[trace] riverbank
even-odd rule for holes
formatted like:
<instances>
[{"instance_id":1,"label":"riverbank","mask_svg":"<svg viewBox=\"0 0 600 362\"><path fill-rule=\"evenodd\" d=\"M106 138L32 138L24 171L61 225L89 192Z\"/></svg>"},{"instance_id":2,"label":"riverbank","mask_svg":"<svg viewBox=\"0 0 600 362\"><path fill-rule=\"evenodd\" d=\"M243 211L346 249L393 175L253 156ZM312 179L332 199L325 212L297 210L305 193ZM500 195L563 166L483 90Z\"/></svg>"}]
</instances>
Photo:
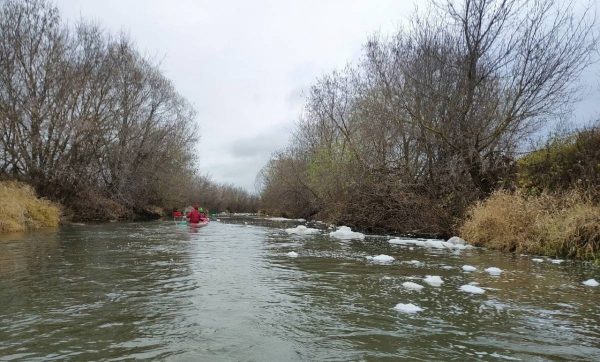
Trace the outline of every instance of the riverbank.
<instances>
[{"instance_id":1,"label":"riverbank","mask_svg":"<svg viewBox=\"0 0 600 362\"><path fill-rule=\"evenodd\" d=\"M300 210L293 209L301 200L285 200L286 195L302 195L304 182L288 188L287 184L274 185L283 189L274 188L272 182L263 192L263 206L268 213L278 216L283 216L321 219L331 224L346 225L366 233L402 235L444 239L457 234L473 245L502 251L600 262L600 155L600 125L551 137L544 146L511 162L510 173L499 179L493 192L482 194L472 190L467 182L457 190L449 190L435 198L428 197L426 190L413 190L409 192L398 192L391 183L386 189L385 180L374 178L372 173L367 172L365 178L374 180L369 190L380 191L381 197L369 198L362 189L348 190L352 196L328 201L325 195L305 193L304 208ZM276 182L288 180L274 174ZM303 215L302 210L314 211L312 215ZM285 209L279 212L280 204ZM459 200L455 204L448 200Z\"/></svg>"},{"instance_id":2,"label":"riverbank","mask_svg":"<svg viewBox=\"0 0 600 362\"><path fill-rule=\"evenodd\" d=\"M54 227L58 226L60 221L61 209L59 205L48 200L44 199L38 198L32 187L22 183L20 182L0 182L0 233L16 232L47 227Z\"/></svg>"},{"instance_id":3,"label":"riverbank","mask_svg":"<svg viewBox=\"0 0 600 362\"><path fill-rule=\"evenodd\" d=\"M498 191L485 200L472 206L464 223L460 229L460 235L471 244L501 251L586 260L600 260L600 207L583 194L573 191L562 194L544 194L536 196L526 195L521 192L511 193L504 191Z\"/></svg>"}]
</instances>

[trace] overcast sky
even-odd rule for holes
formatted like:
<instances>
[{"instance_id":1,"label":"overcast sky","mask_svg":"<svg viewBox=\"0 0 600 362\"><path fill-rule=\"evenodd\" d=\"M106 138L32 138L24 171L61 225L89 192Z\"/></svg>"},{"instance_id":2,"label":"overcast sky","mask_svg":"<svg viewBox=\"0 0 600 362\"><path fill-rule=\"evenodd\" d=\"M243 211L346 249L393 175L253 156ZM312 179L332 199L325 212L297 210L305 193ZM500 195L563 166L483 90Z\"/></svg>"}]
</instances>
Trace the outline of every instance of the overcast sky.
<instances>
[{"instance_id":1,"label":"overcast sky","mask_svg":"<svg viewBox=\"0 0 600 362\"><path fill-rule=\"evenodd\" d=\"M159 0L55 0L64 18L72 24L81 18L95 21L111 32L123 32L129 35L142 52L158 62L164 74L173 81L179 92L194 105L198 113L197 122L200 129L199 167L216 181L234 184L253 192L256 174L274 151L285 146L303 104L303 94L317 77L357 59L367 37L376 32L387 34L394 32L414 11L414 0L338 0L208 1L186 0L171 1ZM600 110L597 83L599 73L596 67L585 84L585 99L578 107L577 118L582 122Z\"/></svg>"}]
</instances>

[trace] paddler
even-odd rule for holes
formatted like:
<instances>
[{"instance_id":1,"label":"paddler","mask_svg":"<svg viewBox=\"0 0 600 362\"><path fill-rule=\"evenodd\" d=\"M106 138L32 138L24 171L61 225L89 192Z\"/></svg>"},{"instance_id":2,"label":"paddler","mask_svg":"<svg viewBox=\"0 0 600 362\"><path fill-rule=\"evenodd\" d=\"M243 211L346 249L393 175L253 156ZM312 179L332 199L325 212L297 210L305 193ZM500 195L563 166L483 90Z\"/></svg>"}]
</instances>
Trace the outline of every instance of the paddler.
<instances>
[{"instance_id":1,"label":"paddler","mask_svg":"<svg viewBox=\"0 0 600 362\"><path fill-rule=\"evenodd\" d=\"M174 220L177 221L182 219L183 215L178 209L173 209L172 215Z\"/></svg>"},{"instance_id":2,"label":"paddler","mask_svg":"<svg viewBox=\"0 0 600 362\"><path fill-rule=\"evenodd\" d=\"M201 221L204 222L208 220L207 214L206 214L204 209L202 208L199 209Z\"/></svg>"},{"instance_id":3,"label":"paddler","mask_svg":"<svg viewBox=\"0 0 600 362\"><path fill-rule=\"evenodd\" d=\"M188 222L191 223L195 224L199 223L202 219L202 218L197 205L194 205L193 209L190 212L187 216Z\"/></svg>"}]
</instances>

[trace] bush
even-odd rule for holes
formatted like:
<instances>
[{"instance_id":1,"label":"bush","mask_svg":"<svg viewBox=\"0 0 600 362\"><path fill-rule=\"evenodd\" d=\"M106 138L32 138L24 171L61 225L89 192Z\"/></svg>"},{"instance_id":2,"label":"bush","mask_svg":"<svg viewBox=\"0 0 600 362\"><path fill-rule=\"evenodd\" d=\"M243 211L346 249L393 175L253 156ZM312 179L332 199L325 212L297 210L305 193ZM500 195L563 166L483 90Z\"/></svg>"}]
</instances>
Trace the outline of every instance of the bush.
<instances>
[{"instance_id":1,"label":"bush","mask_svg":"<svg viewBox=\"0 0 600 362\"><path fill-rule=\"evenodd\" d=\"M133 219L133 211L122 204L96 191L87 189L89 190L82 190L76 194L73 194L63 200L63 204L66 208L66 219L73 221L104 221L127 220Z\"/></svg>"},{"instance_id":2,"label":"bush","mask_svg":"<svg viewBox=\"0 0 600 362\"><path fill-rule=\"evenodd\" d=\"M553 138L544 148L529 154L518 161L518 178L519 186L531 194L538 194L544 191L563 191L573 189L581 189L600 201L600 127L585 129L572 134Z\"/></svg>"},{"instance_id":3,"label":"bush","mask_svg":"<svg viewBox=\"0 0 600 362\"><path fill-rule=\"evenodd\" d=\"M0 232L15 232L45 227L54 227L58 226L60 217L60 208L55 204L47 200L37 198L33 189L29 186L21 183L13 182L0 182Z\"/></svg>"},{"instance_id":4,"label":"bush","mask_svg":"<svg viewBox=\"0 0 600 362\"><path fill-rule=\"evenodd\" d=\"M467 219L460 229L460 235L474 245L511 252L524 253L583 259L600 259L600 207L580 192L571 191L563 194L554 194L526 195L520 192L514 193L503 191L497 191L486 200L478 203L470 208Z\"/></svg>"}]
</instances>

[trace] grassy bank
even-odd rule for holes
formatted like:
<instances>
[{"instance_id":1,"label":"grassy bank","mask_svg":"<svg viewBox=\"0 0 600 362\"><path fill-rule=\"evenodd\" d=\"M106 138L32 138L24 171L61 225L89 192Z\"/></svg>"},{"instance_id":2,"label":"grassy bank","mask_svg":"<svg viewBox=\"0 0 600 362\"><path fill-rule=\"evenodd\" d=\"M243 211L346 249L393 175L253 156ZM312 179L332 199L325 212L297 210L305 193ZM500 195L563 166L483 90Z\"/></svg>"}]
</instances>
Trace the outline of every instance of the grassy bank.
<instances>
[{"instance_id":1,"label":"grassy bank","mask_svg":"<svg viewBox=\"0 0 600 362\"><path fill-rule=\"evenodd\" d=\"M546 194L526 196L522 193L512 193L499 191L484 201L478 203L470 208L467 219L460 229L461 236L472 244L504 251L590 260L600 260L600 206L581 193L572 191L567 193L554 195Z\"/></svg>"},{"instance_id":2,"label":"grassy bank","mask_svg":"<svg viewBox=\"0 0 600 362\"><path fill-rule=\"evenodd\" d=\"M38 198L33 189L29 186L25 184L14 182L0 182L0 232L15 232L40 228L45 227L55 227L59 225L60 211L59 206L47 200Z\"/></svg>"}]
</instances>

